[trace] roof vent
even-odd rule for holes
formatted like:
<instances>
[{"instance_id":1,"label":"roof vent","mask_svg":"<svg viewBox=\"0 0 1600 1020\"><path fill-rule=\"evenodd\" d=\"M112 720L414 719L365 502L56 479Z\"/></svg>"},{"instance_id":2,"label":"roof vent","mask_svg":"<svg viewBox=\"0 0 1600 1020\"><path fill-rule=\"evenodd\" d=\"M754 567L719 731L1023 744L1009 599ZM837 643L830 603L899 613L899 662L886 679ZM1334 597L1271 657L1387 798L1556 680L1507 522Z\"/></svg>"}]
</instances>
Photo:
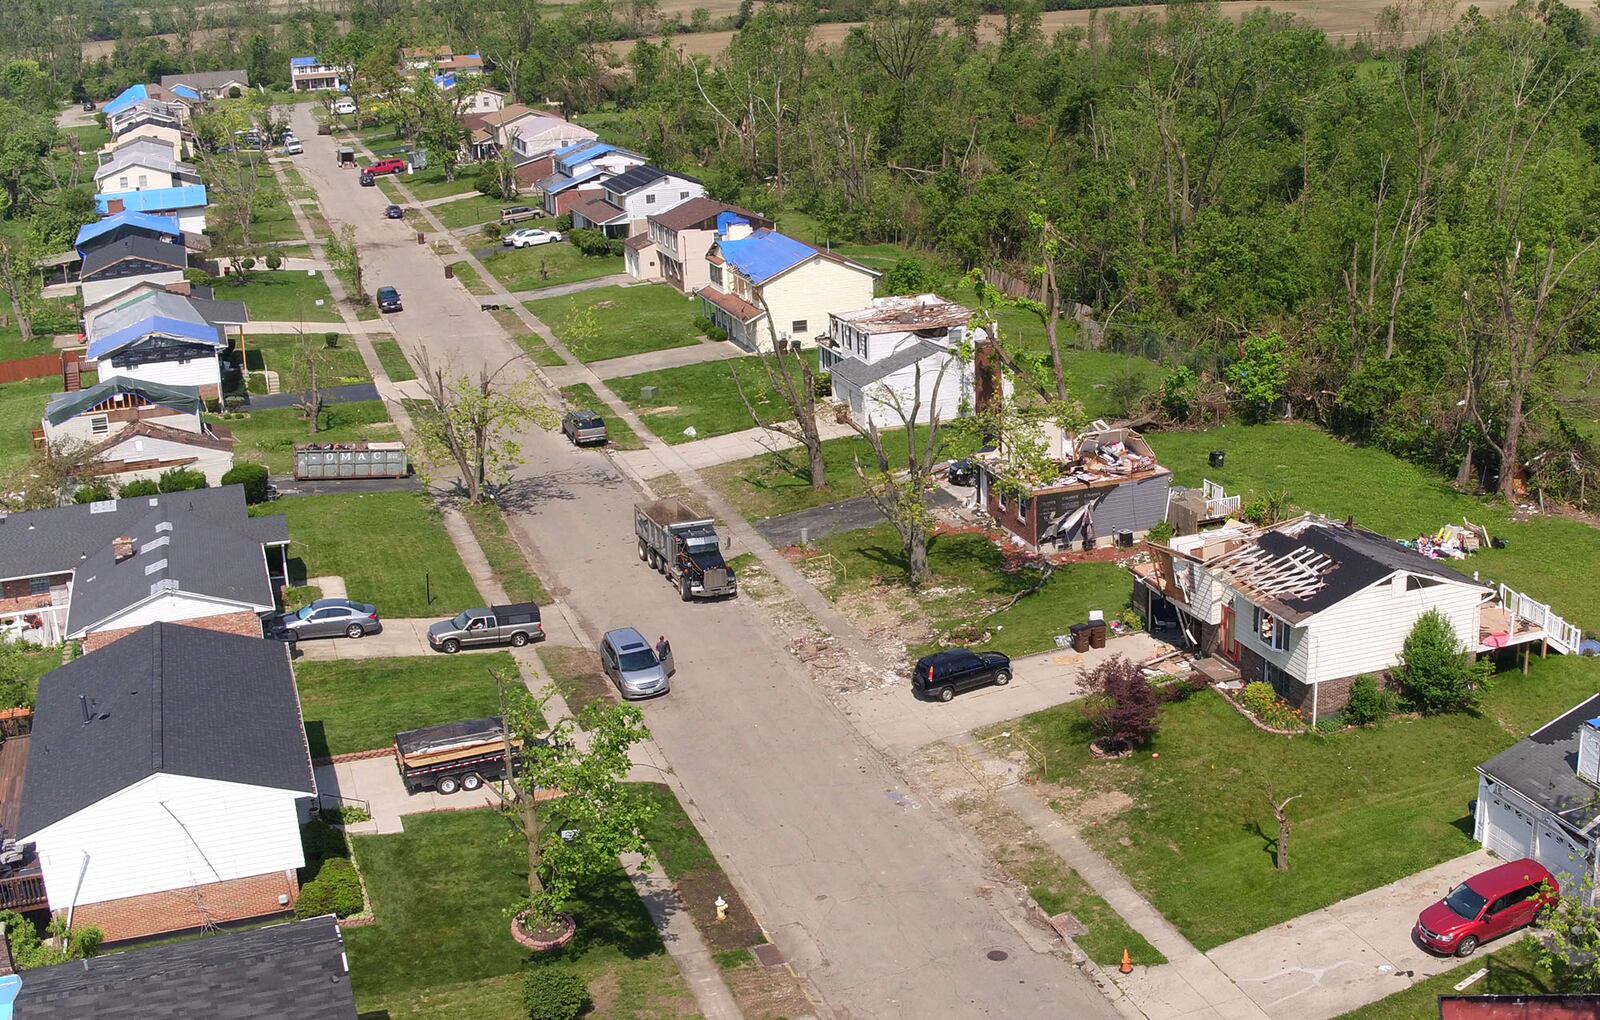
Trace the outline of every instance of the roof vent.
<instances>
[{"instance_id":1,"label":"roof vent","mask_svg":"<svg viewBox=\"0 0 1600 1020\"><path fill-rule=\"evenodd\" d=\"M168 532L172 531L173 527L172 523L169 521L161 521L156 525L154 530L157 532Z\"/></svg>"},{"instance_id":2,"label":"roof vent","mask_svg":"<svg viewBox=\"0 0 1600 1020\"><path fill-rule=\"evenodd\" d=\"M113 499L92 501L89 505L89 512L92 514L102 514L116 511L117 505L117 500Z\"/></svg>"},{"instance_id":3,"label":"roof vent","mask_svg":"<svg viewBox=\"0 0 1600 1020\"><path fill-rule=\"evenodd\" d=\"M1580 777L1593 784L1600 785L1600 718L1592 718L1579 727L1579 746L1577 770Z\"/></svg>"},{"instance_id":4,"label":"roof vent","mask_svg":"<svg viewBox=\"0 0 1600 1020\"><path fill-rule=\"evenodd\" d=\"M121 536L113 540L112 545L115 562L120 563L132 557L134 553L134 539L129 536Z\"/></svg>"},{"instance_id":5,"label":"roof vent","mask_svg":"<svg viewBox=\"0 0 1600 1020\"><path fill-rule=\"evenodd\" d=\"M144 569L145 577L165 569L168 563L167 558L163 558L147 565Z\"/></svg>"},{"instance_id":6,"label":"roof vent","mask_svg":"<svg viewBox=\"0 0 1600 1020\"><path fill-rule=\"evenodd\" d=\"M156 580L152 585L150 589L151 595L156 595L165 592L180 591L180 587L178 581L173 578L164 578Z\"/></svg>"}]
</instances>

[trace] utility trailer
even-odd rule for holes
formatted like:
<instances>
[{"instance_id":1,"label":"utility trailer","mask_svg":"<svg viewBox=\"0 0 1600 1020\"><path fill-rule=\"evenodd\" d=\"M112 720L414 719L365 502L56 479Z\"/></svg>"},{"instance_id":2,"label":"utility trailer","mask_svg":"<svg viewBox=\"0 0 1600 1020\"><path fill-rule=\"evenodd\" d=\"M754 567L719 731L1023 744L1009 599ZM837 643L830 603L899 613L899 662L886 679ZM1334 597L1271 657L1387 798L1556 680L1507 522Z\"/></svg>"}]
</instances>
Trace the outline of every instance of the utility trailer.
<instances>
[{"instance_id":1,"label":"utility trailer","mask_svg":"<svg viewBox=\"0 0 1600 1020\"><path fill-rule=\"evenodd\" d=\"M504 779L506 775L506 736L501 716L420 728L395 734L395 750L399 771L409 793L416 793L431 789L446 795L462 790L476 791L487 781ZM513 762L522 742L514 737L511 742Z\"/></svg>"},{"instance_id":2,"label":"utility trailer","mask_svg":"<svg viewBox=\"0 0 1600 1020\"><path fill-rule=\"evenodd\" d=\"M683 601L736 595L736 576L723 558L714 520L698 515L677 500L664 499L636 505L636 535L639 558L665 576L676 586Z\"/></svg>"}]
</instances>

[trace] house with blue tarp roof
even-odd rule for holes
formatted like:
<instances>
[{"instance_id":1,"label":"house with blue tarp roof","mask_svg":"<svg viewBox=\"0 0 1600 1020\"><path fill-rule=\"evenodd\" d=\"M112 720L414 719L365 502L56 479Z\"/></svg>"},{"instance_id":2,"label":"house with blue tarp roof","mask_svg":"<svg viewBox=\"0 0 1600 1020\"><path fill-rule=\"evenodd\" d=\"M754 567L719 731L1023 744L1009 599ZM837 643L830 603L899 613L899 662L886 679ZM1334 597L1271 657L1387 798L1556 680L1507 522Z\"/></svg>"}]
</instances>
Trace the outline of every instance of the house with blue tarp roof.
<instances>
[{"instance_id":1,"label":"house with blue tarp roof","mask_svg":"<svg viewBox=\"0 0 1600 1020\"><path fill-rule=\"evenodd\" d=\"M204 184L189 184L183 186L100 193L95 196L96 209L102 215L110 215L124 211L149 213L176 217L183 231L198 234L204 232L206 225L207 192Z\"/></svg>"},{"instance_id":2,"label":"house with blue tarp roof","mask_svg":"<svg viewBox=\"0 0 1600 1020\"><path fill-rule=\"evenodd\" d=\"M186 98L158 85L137 84L130 86L101 108L108 129L115 138L142 117L158 117L179 127L187 123L190 105L199 100Z\"/></svg>"},{"instance_id":3,"label":"house with blue tarp roof","mask_svg":"<svg viewBox=\"0 0 1600 1020\"><path fill-rule=\"evenodd\" d=\"M90 250L129 236L147 236L152 238L176 241L181 239L182 231L176 216L155 214L133 211L124 211L81 226L73 245L81 257Z\"/></svg>"},{"instance_id":4,"label":"house with blue tarp roof","mask_svg":"<svg viewBox=\"0 0 1600 1020\"><path fill-rule=\"evenodd\" d=\"M707 257L711 283L697 291L704 313L736 343L750 350L771 350L775 347L811 347L828 331L830 315L871 305L877 272L830 251L820 249L769 228L755 228L741 216L719 217L720 228Z\"/></svg>"},{"instance_id":5,"label":"house with blue tarp roof","mask_svg":"<svg viewBox=\"0 0 1600 1020\"><path fill-rule=\"evenodd\" d=\"M180 310L177 316L151 313L117 329L89 339L87 357L98 364L99 378L103 382L122 377L173 387L195 387L204 397L217 398L221 389L221 353L228 347L223 327L207 320L197 312Z\"/></svg>"}]
</instances>

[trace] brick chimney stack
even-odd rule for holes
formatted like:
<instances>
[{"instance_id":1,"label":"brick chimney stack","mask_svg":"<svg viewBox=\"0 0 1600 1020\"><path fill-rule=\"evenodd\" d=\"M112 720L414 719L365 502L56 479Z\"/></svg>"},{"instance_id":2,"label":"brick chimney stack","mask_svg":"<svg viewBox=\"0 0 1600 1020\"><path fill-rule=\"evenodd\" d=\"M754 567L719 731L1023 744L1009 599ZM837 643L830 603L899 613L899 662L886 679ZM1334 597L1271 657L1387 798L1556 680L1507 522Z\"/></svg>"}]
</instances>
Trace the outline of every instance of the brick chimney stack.
<instances>
[{"instance_id":1,"label":"brick chimney stack","mask_svg":"<svg viewBox=\"0 0 1600 1020\"><path fill-rule=\"evenodd\" d=\"M120 563L134 556L134 539L129 536L122 536L113 540L114 561Z\"/></svg>"}]
</instances>

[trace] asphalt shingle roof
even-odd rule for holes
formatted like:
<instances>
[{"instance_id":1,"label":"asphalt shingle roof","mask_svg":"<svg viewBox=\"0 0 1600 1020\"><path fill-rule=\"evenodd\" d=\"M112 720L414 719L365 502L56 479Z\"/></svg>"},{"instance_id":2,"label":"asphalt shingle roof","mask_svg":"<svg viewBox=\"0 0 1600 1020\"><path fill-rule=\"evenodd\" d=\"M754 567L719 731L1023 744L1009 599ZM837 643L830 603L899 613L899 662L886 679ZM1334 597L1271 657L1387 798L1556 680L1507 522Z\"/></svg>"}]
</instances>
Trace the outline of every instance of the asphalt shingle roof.
<instances>
[{"instance_id":1,"label":"asphalt shingle roof","mask_svg":"<svg viewBox=\"0 0 1600 1020\"><path fill-rule=\"evenodd\" d=\"M25 972L15 1007L17 1020L173 1020L187 1017L229 1020L288 1017L297 1020L356 1020L358 1014L346 967L342 939L335 919L326 916L247 931L224 933L189 942L153 946Z\"/></svg>"},{"instance_id":2,"label":"asphalt shingle roof","mask_svg":"<svg viewBox=\"0 0 1600 1020\"><path fill-rule=\"evenodd\" d=\"M1600 695L1596 695L1546 725L1528 737L1482 764L1478 770L1493 780L1518 792L1536 804L1560 816L1580 832L1588 832L1600 818L1600 790L1578 777L1576 770L1580 730L1586 721L1600 716Z\"/></svg>"},{"instance_id":3,"label":"asphalt shingle roof","mask_svg":"<svg viewBox=\"0 0 1600 1020\"><path fill-rule=\"evenodd\" d=\"M160 80L160 85L170 89L177 85L186 85L196 90L205 91L220 88L234 82L246 87L250 84L247 71L241 69L216 71L169 75L163 75Z\"/></svg>"},{"instance_id":4,"label":"asphalt shingle roof","mask_svg":"<svg viewBox=\"0 0 1600 1020\"><path fill-rule=\"evenodd\" d=\"M81 276L86 279L121 261L128 259L139 259L181 270L187 266L187 250L183 245L140 235L131 235L94 249L84 256Z\"/></svg>"},{"instance_id":5,"label":"asphalt shingle roof","mask_svg":"<svg viewBox=\"0 0 1600 1020\"><path fill-rule=\"evenodd\" d=\"M895 372L913 365L929 357L945 352L945 348L928 340L919 340L901 348L890 355L875 362L867 362L858 358L845 358L836 363L830 371L831 376L859 388L878 382Z\"/></svg>"},{"instance_id":6,"label":"asphalt shingle roof","mask_svg":"<svg viewBox=\"0 0 1600 1020\"><path fill-rule=\"evenodd\" d=\"M19 830L30 836L155 774L179 775L306 794L315 793L311 762L286 644L174 624L156 623L143 628L51 672L40 681L31 737Z\"/></svg>"},{"instance_id":7,"label":"asphalt shingle roof","mask_svg":"<svg viewBox=\"0 0 1600 1020\"><path fill-rule=\"evenodd\" d=\"M704 224L709 228L721 214L730 213L746 219L757 227L770 225L770 221L740 208L705 197L695 197L665 211L651 215L649 219L670 230L681 230Z\"/></svg>"}]
</instances>

